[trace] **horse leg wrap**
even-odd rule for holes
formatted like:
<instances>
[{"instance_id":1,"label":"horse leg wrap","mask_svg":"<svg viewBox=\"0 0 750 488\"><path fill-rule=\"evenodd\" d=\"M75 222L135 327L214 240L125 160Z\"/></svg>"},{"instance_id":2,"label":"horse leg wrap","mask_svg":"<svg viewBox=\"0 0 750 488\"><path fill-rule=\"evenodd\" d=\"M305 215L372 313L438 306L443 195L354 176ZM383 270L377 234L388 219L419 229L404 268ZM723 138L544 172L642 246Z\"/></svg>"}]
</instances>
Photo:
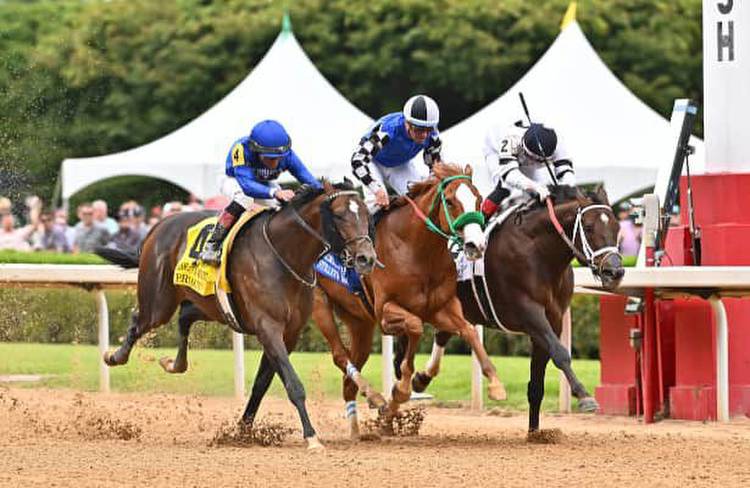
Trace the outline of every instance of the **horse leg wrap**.
<instances>
[{"instance_id":1,"label":"horse leg wrap","mask_svg":"<svg viewBox=\"0 0 750 488\"><path fill-rule=\"evenodd\" d=\"M349 418L357 415L357 406L356 401L348 401L350 402L346 402L345 406L346 410L346 418Z\"/></svg>"}]
</instances>

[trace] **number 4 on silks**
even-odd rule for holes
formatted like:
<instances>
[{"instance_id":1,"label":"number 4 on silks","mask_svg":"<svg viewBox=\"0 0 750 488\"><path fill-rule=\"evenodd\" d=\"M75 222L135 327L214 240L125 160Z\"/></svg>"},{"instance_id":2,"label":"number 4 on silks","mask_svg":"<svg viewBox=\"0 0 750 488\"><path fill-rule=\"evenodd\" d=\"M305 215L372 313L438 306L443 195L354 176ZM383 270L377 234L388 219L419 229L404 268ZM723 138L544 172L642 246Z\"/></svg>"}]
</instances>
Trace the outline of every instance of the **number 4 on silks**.
<instances>
[{"instance_id":1,"label":"number 4 on silks","mask_svg":"<svg viewBox=\"0 0 750 488\"><path fill-rule=\"evenodd\" d=\"M213 230L215 224L210 224L203 227L190 250L189 256L193 259L198 260L208 238L208 237Z\"/></svg>"}]
</instances>

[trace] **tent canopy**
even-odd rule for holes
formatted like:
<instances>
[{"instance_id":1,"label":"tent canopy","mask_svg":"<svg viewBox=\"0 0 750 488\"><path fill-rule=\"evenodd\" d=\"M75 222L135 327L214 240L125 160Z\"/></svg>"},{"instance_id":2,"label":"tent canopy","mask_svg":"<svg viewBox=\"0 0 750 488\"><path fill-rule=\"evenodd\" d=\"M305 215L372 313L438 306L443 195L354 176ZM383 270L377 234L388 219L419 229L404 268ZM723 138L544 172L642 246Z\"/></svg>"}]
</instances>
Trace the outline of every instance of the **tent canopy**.
<instances>
[{"instance_id":1,"label":"tent canopy","mask_svg":"<svg viewBox=\"0 0 750 488\"><path fill-rule=\"evenodd\" d=\"M506 93L478 112L442 134L446 159L474 165L476 184L484 194L492 190L482 151L484 138L489 127L497 123L510 125L525 118L518 94L522 92L527 102L532 119L556 129L572 156L579 183L603 182L612 202L654 185L658 169L673 160L676 143L669 122L631 93L611 72L599 57L576 22L568 21L552 45L531 69ZM696 153L691 159L691 171L698 173L703 171L704 154L702 141L694 138L691 142L696 148Z\"/></svg>"},{"instance_id":2,"label":"tent canopy","mask_svg":"<svg viewBox=\"0 0 750 488\"><path fill-rule=\"evenodd\" d=\"M204 199L218 193L218 177L223 174L225 158L233 141L249 132L253 124L264 119L275 119L281 122L292 137L292 146L314 175L338 179L349 173L349 161L356 142L373 121L348 101L323 77L303 51L292 32L286 16L283 29L266 55L250 74L226 96L207 111L186 125L159 139L139 147L121 152L97 157L64 160L62 166L62 196L64 200L94 182L120 175L140 175L160 178L173 183Z\"/></svg>"}]
</instances>

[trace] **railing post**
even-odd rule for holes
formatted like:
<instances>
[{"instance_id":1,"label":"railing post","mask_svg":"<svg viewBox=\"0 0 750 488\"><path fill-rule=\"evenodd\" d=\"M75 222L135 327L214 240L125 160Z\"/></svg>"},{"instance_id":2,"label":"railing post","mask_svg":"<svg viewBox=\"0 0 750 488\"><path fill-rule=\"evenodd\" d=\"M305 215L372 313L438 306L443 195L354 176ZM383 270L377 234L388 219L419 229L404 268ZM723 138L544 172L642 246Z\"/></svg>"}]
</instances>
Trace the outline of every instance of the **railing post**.
<instances>
[{"instance_id":1,"label":"railing post","mask_svg":"<svg viewBox=\"0 0 750 488\"><path fill-rule=\"evenodd\" d=\"M100 391L106 393L110 393L110 374L109 367L104 363L103 356L109 348L109 323L108 306L105 294L103 289L99 288L94 290L97 307L98 342L99 354L98 358L99 366L99 379Z\"/></svg>"}]
</instances>

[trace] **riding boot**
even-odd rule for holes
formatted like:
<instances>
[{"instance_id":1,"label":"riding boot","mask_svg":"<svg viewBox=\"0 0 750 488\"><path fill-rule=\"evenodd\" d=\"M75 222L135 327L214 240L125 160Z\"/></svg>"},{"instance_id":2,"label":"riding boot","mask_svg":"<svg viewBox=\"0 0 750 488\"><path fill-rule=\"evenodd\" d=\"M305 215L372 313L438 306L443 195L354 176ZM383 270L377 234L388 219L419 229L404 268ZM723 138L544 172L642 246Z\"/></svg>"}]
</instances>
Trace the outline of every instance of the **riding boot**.
<instances>
[{"instance_id":1,"label":"riding boot","mask_svg":"<svg viewBox=\"0 0 750 488\"><path fill-rule=\"evenodd\" d=\"M220 264L223 241L237 218L224 209L220 215L211 235L200 254L200 260L208 264L216 266Z\"/></svg>"}]
</instances>

